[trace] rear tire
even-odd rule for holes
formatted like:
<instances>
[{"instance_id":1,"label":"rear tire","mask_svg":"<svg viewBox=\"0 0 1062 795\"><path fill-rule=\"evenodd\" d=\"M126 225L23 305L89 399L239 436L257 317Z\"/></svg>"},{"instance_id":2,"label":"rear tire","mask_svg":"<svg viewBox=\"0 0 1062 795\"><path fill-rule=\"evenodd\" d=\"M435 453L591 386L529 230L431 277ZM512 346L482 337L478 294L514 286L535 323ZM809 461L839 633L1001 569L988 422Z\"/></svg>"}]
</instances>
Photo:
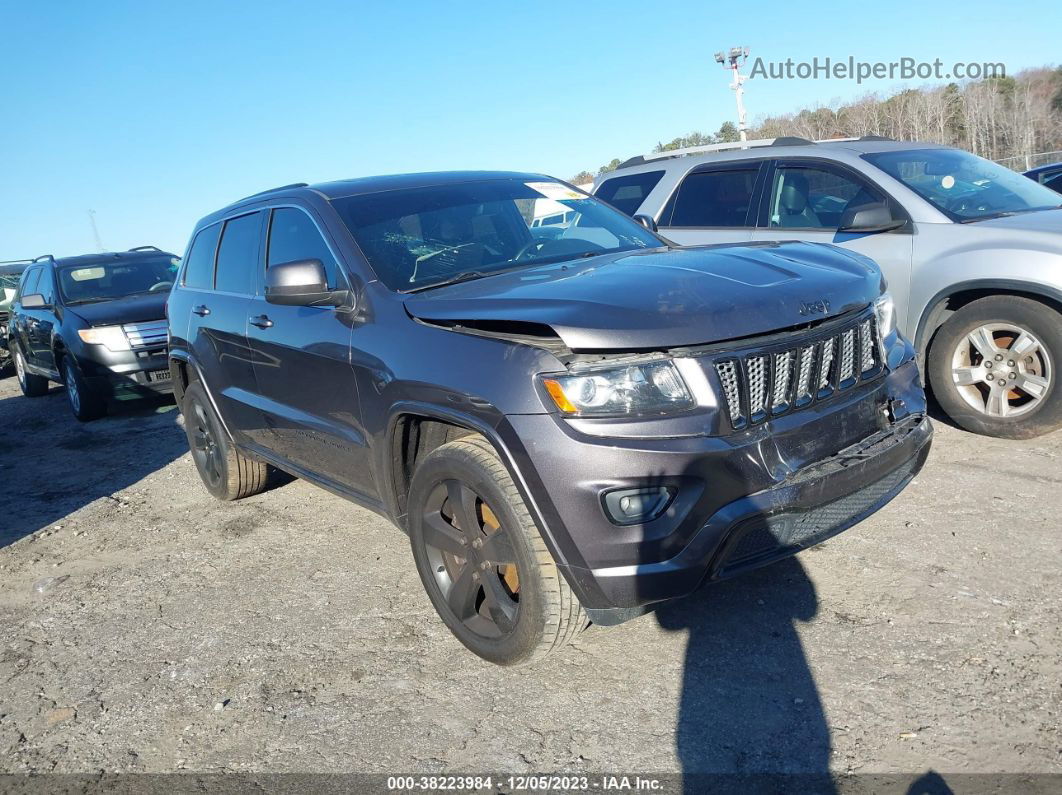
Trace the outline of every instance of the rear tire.
<instances>
[{"instance_id":1,"label":"rear tire","mask_svg":"<svg viewBox=\"0 0 1062 795\"><path fill-rule=\"evenodd\" d=\"M422 582L435 609L457 639L475 654L490 662L505 666L531 663L568 643L588 623L581 604L556 566L511 477L492 446L484 438L472 436L444 444L425 457L413 475L408 504L411 548Z\"/></svg>"},{"instance_id":2,"label":"rear tire","mask_svg":"<svg viewBox=\"0 0 1062 795\"><path fill-rule=\"evenodd\" d=\"M990 436L1015 439L1032 438L1062 427L1062 398L1057 369L1062 363L1062 316L1052 308L1034 300L1001 294L974 301L953 314L934 336L929 353L927 372L935 397L949 417L966 430Z\"/></svg>"},{"instance_id":3,"label":"rear tire","mask_svg":"<svg viewBox=\"0 0 1062 795\"><path fill-rule=\"evenodd\" d=\"M250 496L262 492L267 486L268 468L266 464L249 458L238 451L228 438L201 384L197 382L190 385L185 392L182 410L186 432L193 460L201 478L208 491L219 500L230 501Z\"/></svg>"},{"instance_id":4,"label":"rear tire","mask_svg":"<svg viewBox=\"0 0 1062 795\"><path fill-rule=\"evenodd\" d=\"M16 347L14 355L16 373L20 389L26 397L39 397L45 395L48 391L48 379L28 372L22 352Z\"/></svg>"},{"instance_id":5,"label":"rear tire","mask_svg":"<svg viewBox=\"0 0 1062 795\"><path fill-rule=\"evenodd\" d=\"M69 404L76 419L82 422L92 421L106 415L107 407L105 400L91 389L85 382L73 357L68 354L61 362L64 381L66 387Z\"/></svg>"}]
</instances>

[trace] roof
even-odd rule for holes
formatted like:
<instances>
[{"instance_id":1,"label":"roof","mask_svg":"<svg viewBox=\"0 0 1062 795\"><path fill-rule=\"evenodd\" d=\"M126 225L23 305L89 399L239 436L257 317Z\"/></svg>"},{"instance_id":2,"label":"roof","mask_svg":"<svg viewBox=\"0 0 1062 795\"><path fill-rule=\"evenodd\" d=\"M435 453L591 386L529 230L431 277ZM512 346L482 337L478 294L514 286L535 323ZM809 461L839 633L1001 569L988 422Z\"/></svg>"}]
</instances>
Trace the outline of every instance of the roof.
<instances>
[{"instance_id":1,"label":"roof","mask_svg":"<svg viewBox=\"0 0 1062 795\"><path fill-rule=\"evenodd\" d=\"M63 266L78 265L85 266L109 261L134 260L157 258L161 256L168 257L175 257L175 254L156 249L154 250L134 250L119 252L107 252L87 254L56 258L46 255L37 259L53 259L57 266Z\"/></svg>"},{"instance_id":2,"label":"roof","mask_svg":"<svg viewBox=\"0 0 1062 795\"><path fill-rule=\"evenodd\" d=\"M1056 162L1037 166L1022 173L1027 176L1034 176L1046 170L1051 170L1056 169L1062 166L1062 162Z\"/></svg>"},{"instance_id":3,"label":"roof","mask_svg":"<svg viewBox=\"0 0 1062 795\"><path fill-rule=\"evenodd\" d=\"M646 171L668 167L668 160L681 159L685 168L708 162L722 162L755 158L773 158L797 156L820 156L835 152L842 151L858 155L888 151L941 148L951 148L934 143L898 141L869 136L858 139L844 139L813 141L797 138L766 139L761 141L749 141L744 149L740 143L729 144L722 147L692 147L688 149L642 155L628 159L614 171L601 176L606 180L616 172L630 170Z\"/></svg>"},{"instance_id":4,"label":"roof","mask_svg":"<svg viewBox=\"0 0 1062 795\"><path fill-rule=\"evenodd\" d=\"M200 223L211 221L223 217L240 206L263 200L298 196L310 193L329 201L336 199L387 191L499 179L518 179L527 180L556 179L539 173L503 171L443 171L362 177L311 184L297 183L266 190L240 199L206 216Z\"/></svg>"}]
</instances>

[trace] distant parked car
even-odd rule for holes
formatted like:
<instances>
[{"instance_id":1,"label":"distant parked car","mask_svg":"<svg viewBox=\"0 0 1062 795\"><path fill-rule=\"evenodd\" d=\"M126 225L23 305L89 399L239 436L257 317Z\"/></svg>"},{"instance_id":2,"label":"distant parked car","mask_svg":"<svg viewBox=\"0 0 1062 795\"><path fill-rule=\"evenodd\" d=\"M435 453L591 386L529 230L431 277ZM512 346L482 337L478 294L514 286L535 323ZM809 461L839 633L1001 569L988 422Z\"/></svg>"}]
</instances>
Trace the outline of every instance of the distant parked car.
<instances>
[{"instance_id":1,"label":"distant parked car","mask_svg":"<svg viewBox=\"0 0 1062 795\"><path fill-rule=\"evenodd\" d=\"M11 356L7 344L7 328L11 305L15 296L21 275L30 264L30 260L0 262L0 371L5 371L11 362Z\"/></svg>"},{"instance_id":2,"label":"distant parked car","mask_svg":"<svg viewBox=\"0 0 1062 795\"><path fill-rule=\"evenodd\" d=\"M1028 438L1062 427L1062 387L1058 371L1062 354L1062 197L999 165L952 147L869 138L818 142L789 138L692 148L635 157L599 178L594 194L682 245L795 239L836 244L871 257L881 266L896 302L899 326L915 343L935 396L952 419L970 431L1002 437Z\"/></svg>"},{"instance_id":3,"label":"distant parked car","mask_svg":"<svg viewBox=\"0 0 1062 795\"><path fill-rule=\"evenodd\" d=\"M120 253L92 254L58 259L48 255L35 259L23 273L12 308L7 338L21 389L26 396L35 397L46 394L49 380L65 384L72 413L83 422L105 414L108 398L120 399L172 391L166 351L167 340L165 305L180 259L151 245Z\"/></svg>"},{"instance_id":4,"label":"distant parked car","mask_svg":"<svg viewBox=\"0 0 1062 795\"><path fill-rule=\"evenodd\" d=\"M1054 163L1034 168L1028 171L1024 172L1024 176L1032 179L1058 193L1062 194L1062 163Z\"/></svg>"}]
</instances>

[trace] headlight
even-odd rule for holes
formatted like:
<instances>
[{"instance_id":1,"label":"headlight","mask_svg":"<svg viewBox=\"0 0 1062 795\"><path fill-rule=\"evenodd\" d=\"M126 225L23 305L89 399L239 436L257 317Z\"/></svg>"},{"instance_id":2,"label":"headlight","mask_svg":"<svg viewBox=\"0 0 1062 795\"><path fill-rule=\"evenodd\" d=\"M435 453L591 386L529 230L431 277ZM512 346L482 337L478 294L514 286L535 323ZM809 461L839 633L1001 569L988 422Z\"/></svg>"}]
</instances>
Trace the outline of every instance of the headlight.
<instances>
[{"instance_id":1,"label":"headlight","mask_svg":"<svg viewBox=\"0 0 1062 795\"><path fill-rule=\"evenodd\" d=\"M881 296L874 301L874 305L879 333L883 339L896 330L896 314L894 301L890 293L884 292Z\"/></svg>"},{"instance_id":2,"label":"headlight","mask_svg":"<svg viewBox=\"0 0 1062 795\"><path fill-rule=\"evenodd\" d=\"M127 337L120 326L104 326L77 330L80 337L85 343L103 345L112 351L130 350L130 346Z\"/></svg>"},{"instance_id":3,"label":"headlight","mask_svg":"<svg viewBox=\"0 0 1062 795\"><path fill-rule=\"evenodd\" d=\"M671 413L692 407L695 403L690 391L672 361L658 361L561 376L549 376L542 379L544 387L562 413L572 416L621 416Z\"/></svg>"}]
</instances>

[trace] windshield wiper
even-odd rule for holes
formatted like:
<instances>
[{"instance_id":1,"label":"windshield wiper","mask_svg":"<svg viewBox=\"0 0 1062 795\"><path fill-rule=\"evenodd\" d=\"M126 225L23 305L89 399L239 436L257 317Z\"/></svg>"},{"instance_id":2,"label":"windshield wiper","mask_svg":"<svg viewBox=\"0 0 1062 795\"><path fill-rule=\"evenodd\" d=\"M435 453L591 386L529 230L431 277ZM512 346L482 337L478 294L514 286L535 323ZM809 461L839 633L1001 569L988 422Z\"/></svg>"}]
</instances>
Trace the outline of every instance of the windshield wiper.
<instances>
[{"instance_id":1,"label":"windshield wiper","mask_svg":"<svg viewBox=\"0 0 1062 795\"><path fill-rule=\"evenodd\" d=\"M982 216L960 220L959 223L963 224L998 218L1007 217L1022 214L1057 209L1062 209L1062 205L1040 207L1003 211Z\"/></svg>"},{"instance_id":2,"label":"windshield wiper","mask_svg":"<svg viewBox=\"0 0 1062 795\"><path fill-rule=\"evenodd\" d=\"M482 278L503 271L497 271L489 273L481 271L464 271L442 281L436 282L431 284L413 288L405 291L407 293L414 293L422 291Z\"/></svg>"}]
</instances>

